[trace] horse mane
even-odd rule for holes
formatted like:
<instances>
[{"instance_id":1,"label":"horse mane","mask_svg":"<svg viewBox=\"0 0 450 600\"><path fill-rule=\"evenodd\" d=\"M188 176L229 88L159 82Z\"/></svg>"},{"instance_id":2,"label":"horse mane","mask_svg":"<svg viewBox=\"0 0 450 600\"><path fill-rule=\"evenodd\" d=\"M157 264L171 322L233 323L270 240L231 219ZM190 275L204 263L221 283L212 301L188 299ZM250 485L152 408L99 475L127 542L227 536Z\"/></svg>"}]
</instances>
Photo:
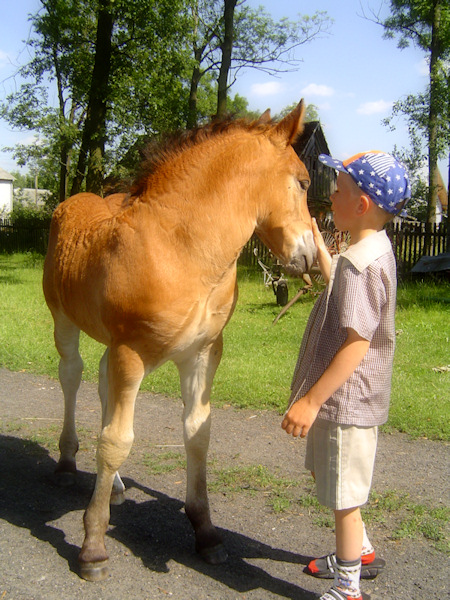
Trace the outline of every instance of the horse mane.
<instances>
[{"instance_id":1,"label":"horse mane","mask_svg":"<svg viewBox=\"0 0 450 600\"><path fill-rule=\"evenodd\" d=\"M237 130L258 133L264 133L270 126L269 124L258 120L254 121L243 119L234 119L229 117L224 119L215 119L205 125L196 127L190 130L183 130L167 135L161 140L156 140L149 143L141 152L143 159L138 170L138 174L131 187L130 193L131 197L138 197L147 187L149 177L154 174L170 159L178 155L182 152L201 143Z\"/></svg>"}]
</instances>

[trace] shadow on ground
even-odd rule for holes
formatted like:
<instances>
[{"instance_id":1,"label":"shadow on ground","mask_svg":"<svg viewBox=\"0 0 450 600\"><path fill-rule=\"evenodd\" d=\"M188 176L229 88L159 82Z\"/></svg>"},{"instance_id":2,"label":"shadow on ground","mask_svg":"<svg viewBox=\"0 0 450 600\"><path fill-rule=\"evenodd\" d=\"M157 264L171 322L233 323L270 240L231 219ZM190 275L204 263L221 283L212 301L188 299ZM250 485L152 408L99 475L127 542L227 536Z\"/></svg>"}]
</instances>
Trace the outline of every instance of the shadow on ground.
<instances>
[{"instance_id":1,"label":"shadow on ground","mask_svg":"<svg viewBox=\"0 0 450 600\"><path fill-rule=\"evenodd\" d=\"M126 488L135 488L144 495L145 501L127 500L122 506L112 506L108 536L113 537L141 560L145 567L157 572L169 572L168 563L172 560L217 581L240 593L258 588L266 590L285 598L300 600L313 600L316 595L295 585L272 576L263 569L248 563L246 559L266 559L304 565L312 558L303 555L282 550L230 530L220 529L230 557L225 564L217 566L207 565L194 553L194 536L189 522L183 510L184 504L179 500L140 484L132 479L124 478ZM77 485L70 488L57 487L53 474L56 463L49 455L47 450L35 442L0 434L0 517L15 526L29 530L31 535L50 544L65 561L73 572L77 572L77 558L80 548L67 542L66 533L52 523L69 512L84 510L88 504L95 482L95 474L78 471Z\"/></svg>"}]
</instances>

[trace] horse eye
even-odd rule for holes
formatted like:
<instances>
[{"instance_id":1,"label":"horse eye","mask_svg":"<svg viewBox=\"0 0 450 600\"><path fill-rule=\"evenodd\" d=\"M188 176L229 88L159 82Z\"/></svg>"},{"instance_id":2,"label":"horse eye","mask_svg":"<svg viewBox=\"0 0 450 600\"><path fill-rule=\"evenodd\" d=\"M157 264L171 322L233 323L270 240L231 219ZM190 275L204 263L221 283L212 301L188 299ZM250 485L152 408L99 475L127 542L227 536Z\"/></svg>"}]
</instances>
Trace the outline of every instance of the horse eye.
<instances>
[{"instance_id":1,"label":"horse eye","mask_svg":"<svg viewBox=\"0 0 450 600\"><path fill-rule=\"evenodd\" d=\"M310 181L308 180L303 180L299 181L300 185L303 190L307 191L310 185Z\"/></svg>"}]
</instances>

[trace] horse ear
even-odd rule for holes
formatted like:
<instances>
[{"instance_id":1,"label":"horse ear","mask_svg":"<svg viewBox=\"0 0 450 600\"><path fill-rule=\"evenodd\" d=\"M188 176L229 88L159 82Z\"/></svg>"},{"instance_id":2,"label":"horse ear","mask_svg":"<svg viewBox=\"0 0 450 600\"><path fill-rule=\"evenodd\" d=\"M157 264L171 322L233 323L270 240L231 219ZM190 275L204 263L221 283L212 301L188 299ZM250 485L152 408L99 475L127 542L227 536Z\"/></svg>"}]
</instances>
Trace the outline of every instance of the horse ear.
<instances>
[{"instance_id":1,"label":"horse ear","mask_svg":"<svg viewBox=\"0 0 450 600\"><path fill-rule=\"evenodd\" d=\"M271 114L270 109L268 109L259 117L260 118L256 121L261 124L266 124L270 123L271 119Z\"/></svg>"},{"instance_id":2,"label":"horse ear","mask_svg":"<svg viewBox=\"0 0 450 600\"><path fill-rule=\"evenodd\" d=\"M294 143L296 139L304 130L303 120L305 109L303 98L292 112L291 112L278 123L273 128L271 135L286 140L286 146Z\"/></svg>"}]
</instances>

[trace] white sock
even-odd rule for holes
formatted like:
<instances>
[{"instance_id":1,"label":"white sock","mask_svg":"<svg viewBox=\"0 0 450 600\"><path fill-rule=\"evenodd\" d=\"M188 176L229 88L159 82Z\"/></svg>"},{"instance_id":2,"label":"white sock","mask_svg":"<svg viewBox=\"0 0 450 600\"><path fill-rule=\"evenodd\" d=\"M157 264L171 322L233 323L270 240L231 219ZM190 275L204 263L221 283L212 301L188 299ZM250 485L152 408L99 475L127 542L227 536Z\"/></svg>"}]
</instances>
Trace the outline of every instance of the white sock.
<instances>
[{"instance_id":1,"label":"white sock","mask_svg":"<svg viewBox=\"0 0 450 600\"><path fill-rule=\"evenodd\" d=\"M374 549L367 535L366 528L364 522L363 523L363 534L362 551L362 555L369 554L374 551Z\"/></svg>"},{"instance_id":2,"label":"white sock","mask_svg":"<svg viewBox=\"0 0 450 600\"><path fill-rule=\"evenodd\" d=\"M336 560L336 570L334 576L334 587L351 597L359 598L361 594L360 589L361 560L351 561L344 561L338 558Z\"/></svg>"}]
</instances>

